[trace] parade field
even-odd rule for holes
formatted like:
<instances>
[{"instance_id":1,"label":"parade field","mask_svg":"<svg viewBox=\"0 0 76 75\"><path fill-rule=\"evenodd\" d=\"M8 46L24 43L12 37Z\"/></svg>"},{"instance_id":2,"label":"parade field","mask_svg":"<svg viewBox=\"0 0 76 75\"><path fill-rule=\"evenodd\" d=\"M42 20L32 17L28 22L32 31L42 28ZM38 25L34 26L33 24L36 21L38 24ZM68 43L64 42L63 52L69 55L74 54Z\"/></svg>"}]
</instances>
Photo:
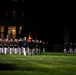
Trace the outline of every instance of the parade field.
<instances>
[{"instance_id":1,"label":"parade field","mask_svg":"<svg viewBox=\"0 0 76 75\"><path fill-rule=\"evenodd\" d=\"M62 53L56 52L58 53L48 52L44 52L46 53L42 53L42 55L31 55L33 56L28 55L24 56L24 55L7 54L3 55L5 54L0 54L0 75L76 75L76 54L72 53Z\"/></svg>"}]
</instances>

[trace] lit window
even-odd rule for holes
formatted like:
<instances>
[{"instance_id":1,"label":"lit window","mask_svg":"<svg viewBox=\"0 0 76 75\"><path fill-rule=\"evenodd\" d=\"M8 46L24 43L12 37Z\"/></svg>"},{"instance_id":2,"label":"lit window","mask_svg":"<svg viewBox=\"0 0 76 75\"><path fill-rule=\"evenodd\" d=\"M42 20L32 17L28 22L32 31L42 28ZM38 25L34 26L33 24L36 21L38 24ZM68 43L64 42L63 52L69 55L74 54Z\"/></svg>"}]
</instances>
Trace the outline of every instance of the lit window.
<instances>
[{"instance_id":1,"label":"lit window","mask_svg":"<svg viewBox=\"0 0 76 75\"><path fill-rule=\"evenodd\" d=\"M4 33L1 33L1 38L4 38Z\"/></svg>"},{"instance_id":2,"label":"lit window","mask_svg":"<svg viewBox=\"0 0 76 75\"><path fill-rule=\"evenodd\" d=\"M4 26L0 26L0 38L4 38Z\"/></svg>"},{"instance_id":3,"label":"lit window","mask_svg":"<svg viewBox=\"0 0 76 75\"><path fill-rule=\"evenodd\" d=\"M7 17L7 11L5 11L5 17Z\"/></svg>"},{"instance_id":4,"label":"lit window","mask_svg":"<svg viewBox=\"0 0 76 75\"><path fill-rule=\"evenodd\" d=\"M19 34L21 34L21 29L22 31L23 26L20 26L19 29Z\"/></svg>"},{"instance_id":5,"label":"lit window","mask_svg":"<svg viewBox=\"0 0 76 75\"><path fill-rule=\"evenodd\" d=\"M16 11L13 11L13 18L15 18L17 13Z\"/></svg>"},{"instance_id":6,"label":"lit window","mask_svg":"<svg viewBox=\"0 0 76 75\"><path fill-rule=\"evenodd\" d=\"M4 32L4 26L1 26L1 32Z\"/></svg>"},{"instance_id":7,"label":"lit window","mask_svg":"<svg viewBox=\"0 0 76 75\"><path fill-rule=\"evenodd\" d=\"M24 16L24 12L22 10L22 19Z\"/></svg>"}]
</instances>

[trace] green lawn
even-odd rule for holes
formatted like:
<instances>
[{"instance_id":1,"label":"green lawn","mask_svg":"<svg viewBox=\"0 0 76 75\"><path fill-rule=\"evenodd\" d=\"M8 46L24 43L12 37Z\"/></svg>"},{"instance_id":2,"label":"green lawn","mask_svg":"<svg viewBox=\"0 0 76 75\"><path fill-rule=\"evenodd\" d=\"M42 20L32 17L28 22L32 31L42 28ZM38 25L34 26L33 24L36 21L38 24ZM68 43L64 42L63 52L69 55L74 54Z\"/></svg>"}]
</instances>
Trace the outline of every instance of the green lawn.
<instances>
[{"instance_id":1,"label":"green lawn","mask_svg":"<svg viewBox=\"0 0 76 75\"><path fill-rule=\"evenodd\" d=\"M7 54L8 55L1 55L0 53L0 75L18 75L16 74L21 75L76 75L76 54L64 53L54 53L48 52L46 53L42 53L42 55L32 55L34 56L26 55L28 56L20 55L14 55L16 54L11 55Z\"/></svg>"}]
</instances>

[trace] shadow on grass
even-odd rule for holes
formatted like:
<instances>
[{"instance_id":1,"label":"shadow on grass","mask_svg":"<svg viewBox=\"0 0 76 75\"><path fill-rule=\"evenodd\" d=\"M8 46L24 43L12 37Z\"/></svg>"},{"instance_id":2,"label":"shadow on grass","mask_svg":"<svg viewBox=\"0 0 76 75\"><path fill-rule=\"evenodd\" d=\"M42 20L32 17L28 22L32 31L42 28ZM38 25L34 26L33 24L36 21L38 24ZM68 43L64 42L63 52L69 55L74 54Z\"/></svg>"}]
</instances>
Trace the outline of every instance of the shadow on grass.
<instances>
[{"instance_id":1,"label":"shadow on grass","mask_svg":"<svg viewBox=\"0 0 76 75\"><path fill-rule=\"evenodd\" d=\"M39 67L31 66L33 67L29 66L28 67L26 66L20 66L22 67L15 65L17 64L9 64L5 63L7 64L3 63L0 63L0 71L5 70L16 70L29 71L36 71L41 72L39 71L47 72L51 70L48 68L47 69L43 67Z\"/></svg>"},{"instance_id":2,"label":"shadow on grass","mask_svg":"<svg viewBox=\"0 0 76 75\"><path fill-rule=\"evenodd\" d=\"M15 64L10 64L0 63L0 70L15 70L16 66Z\"/></svg>"}]
</instances>

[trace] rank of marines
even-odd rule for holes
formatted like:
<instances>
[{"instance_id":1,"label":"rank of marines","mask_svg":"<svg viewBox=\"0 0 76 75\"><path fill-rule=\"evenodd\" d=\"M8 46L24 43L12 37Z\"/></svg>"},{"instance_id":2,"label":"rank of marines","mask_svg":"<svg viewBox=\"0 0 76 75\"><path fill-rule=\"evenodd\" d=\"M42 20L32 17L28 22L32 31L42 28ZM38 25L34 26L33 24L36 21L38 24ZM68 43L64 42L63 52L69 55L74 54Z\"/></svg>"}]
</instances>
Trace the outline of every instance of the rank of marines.
<instances>
[{"instance_id":1,"label":"rank of marines","mask_svg":"<svg viewBox=\"0 0 76 75\"><path fill-rule=\"evenodd\" d=\"M34 40L32 39L29 43L28 40L24 38L12 39L7 39L3 38L5 39L0 39L0 54L17 54L21 55L21 54L25 56L28 55L32 56L32 55L36 54L35 55L39 54L39 55L43 54L41 53L46 51L46 42L45 42L41 40Z\"/></svg>"}]
</instances>

